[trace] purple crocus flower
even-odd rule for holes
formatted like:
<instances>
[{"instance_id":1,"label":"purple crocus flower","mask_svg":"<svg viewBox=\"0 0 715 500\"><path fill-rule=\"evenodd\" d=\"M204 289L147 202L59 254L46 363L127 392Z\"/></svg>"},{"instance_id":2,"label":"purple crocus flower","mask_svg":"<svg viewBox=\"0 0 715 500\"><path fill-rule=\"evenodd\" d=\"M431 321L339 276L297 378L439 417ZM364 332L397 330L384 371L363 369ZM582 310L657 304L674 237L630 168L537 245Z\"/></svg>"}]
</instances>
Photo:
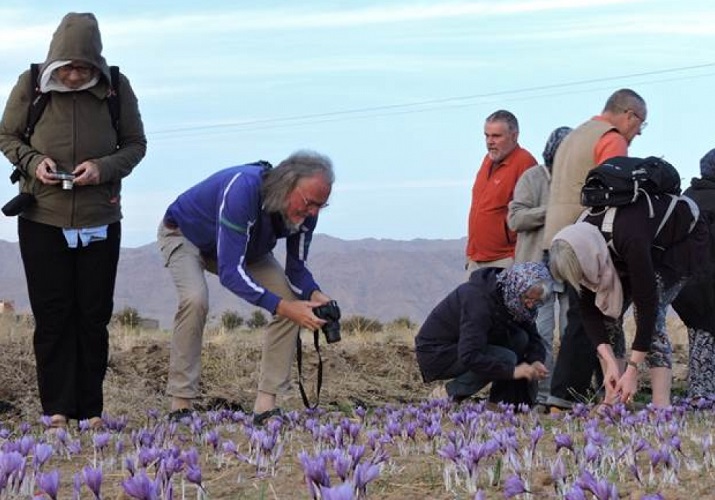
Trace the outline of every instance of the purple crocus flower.
<instances>
[{"instance_id":1,"label":"purple crocus flower","mask_svg":"<svg viewBox=\"0 0 715 500\"><path fill-rule=\"evenodd\" d=\"M584 449L584 456L587 462L592 463L597 460L600 454L599 448L593 443L589 442Z\"/></svg>"},{"instance_id":2,"label":"purple crocus flower","mask_svg":"<svg viewBox=\"0 0 715 500\"><path fill-rule=\"evenodd\" d=\"M36 479L38 487L53 500L56 500L59 487L59 480L60 478L59 471L56 469L50 472L38 474Z\"/></svg>"},{"instance_id":3,"label":"purple crocus flower","mask_svg":"<svg viewBox=\"0 0 715 500\"><path fill-rule=\"evenodd\" d=\"M555 436L556 449L557 453L561 448L565 448L573 452L573 442L572 437L568 434L559 434Z\"/></svg>"},{"instance_id":4,"label":"purple crocus flower","mask_svg":"<svg viewBox=\"0 0 715 500\"><path fill-rule=\"evenodd\" d=\"M51 457L53 453L53 446L49 444L43 443L35 444L33 462L33 466L35 470L39 470Z\"/></svg>"},{"instance_id":5,"label":"purple crocus flower","mask_svg":"<svg viewBox=\"0 0 715 500\"><path fill-rule=\"evenodd\" d=\"M219 443L219 435L217 430L213 429L206 432L204 436L205 442L211 446L216 453Z\"/></svg>"},{"instance_id":6,"label":"purple crocus flower","mask_svg":"<svg viewBox=\"0 0 715 500\"><path fill-rule=\"evenodd\" d=\"M137 474L122 481L122 487L125 493L130 497L139 500L158 500L160 497L160 486L158 482L153 481L147 476L145 471L142 470Z\"/></svg>"},{"instance_id":7,"label":"purple crocus flower","mask_svg":"<svg viewBox=\"0 0 715 500\"><path fill-rule=\"evenodd\" d=\"M557 483L564 480L566 476L566 468L564 463L559 454L553 463L552 463L550 468L551 470L551 475L553 479Z\"/></svg>"},{"instance_id":8,"label":"purple crocus flower","mask_svg":"<svg viewBox=\"0 0 715 500\"><path fill-rule=\"evenodd\" d=\"M348 446L348 454L349 454L353 464L359 463L365 453L365 445L357 445L353 444Z\"/></svg>"},{"instance_id":9,"label":"purple crocus flower","mask_svg":"<svg viewBox=\"0 0 715 500\"><path fill-rule=\"evenodd\" d=\"M202 473L200 467L197 465L190 465L186 470L186 479L191 483L195 484L203 489L202 482Z\"/></svg>"},{"instance_id":10,"label":"purple crocus flower","mask_svg":"<svg viewBox=\"0 0 715 500\"><path fill-rule=\"evenodd\" d=\"M105 432L103 433L98 433L93 436L93 445L95 449L101 452L106 448L110 440L110 434Z\"/></svg>"},{"instance_id":11,"label":"purple crocus flower","mask_svg":"<svg viewBox=\"0 0 715 500\"><path fill-rule=\"evenodd\" d=\"M82 475L85 483L90 490L94 495L96 500L101 500L101 494L100 494L103 477L101 468L97 467L85 466L82 471Z\"/></svg>"},{"instance_id":12,"label":"purple crocus flower","mask_svg":"<svg viewBox=\"0 0 715 500\"><path fill-rule=\"evenodd\" d=\"M323 500L355 500L354 486L349 482L346 482L333 488L324 486L320 486L320 495Z\"/></svg>"},{"instance_id":13,"label":"purple crocus flower","mask_svg":"<svg viewBox=\"0 0 715 500\"><path fill-rule=\"evenodd\" d=\"M27 456L30 452L35 444L35 440L32 436L28 435L23 435L19 441L19 447L18 451L23 455L21 456Z\"/></svg>"},{"instance_id":14,"label":"purple crocus flower","mask_svg":"<svg viewBox=\"0 0 715 500\"><path fill-rule=\"evenodd\" d=\"M506 498L511 498L524 493L528 493L523 481L518 475L512 475L506 479L504 483L504 487L503 491Z\"/></svg>"},{"instance_id":15,"label":"purple crocus flower","mask_svg":"<svg viewBox=\"0 0 715 500\"><path fill-rule=\"evenodd\" d=\"M42 426L46 429L51 427L52 425L52 420L51 416L47 415L42 415L40 418L40 422Z\"/></svg>"},{"instance_id":16,"label":"purple crocus flower","mask_svg":"<svg viewBox=\"0 0 715 500\"><path fill-rule=\"evenodd\" d=\"M351 465L351 459L344 455L340 454L333 458L333 468L338 477L343 481L345 481L350 471Z\"/></svg>"},{"instance_id":17,"label":"purple crocus flower","mask_svg":"<svg viewBox=\"0 0 715 500\"><path fill-rule=\"evenodd\" d=\"M359 463L355 469L354 476L355 486L360 493L365 495L368 483L374 480L379 476L380 470L380 466L376 464L366 463Z\"/></svg>"},{"instance_id":18,"label":"purple crocus flower","mask_svg":"<svg viewBox=\"0 0 715 500\"><path fill-rule=\"evenodd\" d=\"M565 494L564 499L567 500L587 500L584 490L578 485L574 484L570 490Z\"/></svg>"},{"instance_id":19,"label":"purple crocus flower","mask_svg":"<svg viewBox=\"0 0 715 500\"><path fill-rule=\"evenodd\" d=\"M535 449L538 443L543 436L544 435L544 431L543 427L539 426L538 426L532 430L530 434L530 435L532 450Z\"/></svg>"},{"instance_id":20,"label":"purple crocus flower","mask_svg":"<svg viewBox=\"0 0 715 500\"><path fill-rule=\"evenodd\" d=\"M301 451L298 455L303 467L305 481L312 498L317 498L319 492L315 489L323 486L330 487L330 478L327 471L325 457L320 455L314 459L309 456L305 451Z\"/></svg>"}]
</instances>

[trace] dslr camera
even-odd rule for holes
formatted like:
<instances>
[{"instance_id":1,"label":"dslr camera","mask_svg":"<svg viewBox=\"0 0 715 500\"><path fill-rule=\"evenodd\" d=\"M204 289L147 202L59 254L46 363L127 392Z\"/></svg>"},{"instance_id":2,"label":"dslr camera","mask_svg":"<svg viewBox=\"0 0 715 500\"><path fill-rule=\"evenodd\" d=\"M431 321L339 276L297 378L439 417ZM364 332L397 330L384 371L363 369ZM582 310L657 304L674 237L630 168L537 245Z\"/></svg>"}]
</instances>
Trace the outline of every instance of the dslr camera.
<instances>
[{"instance_id":1,"label":"dslr camera","mask_svg":"<svg viewBox=\"0 0 715 500\"><path fill-rule=\"evenodd\" d=\"M317 317L326 321L326 323L321 327L328 344L337 342L341 340L340 329L340 324L339 322L341 315L339 307L335 300L332 300L323 305L313 308L313 312Z\"/></svg>"}]
</instances>

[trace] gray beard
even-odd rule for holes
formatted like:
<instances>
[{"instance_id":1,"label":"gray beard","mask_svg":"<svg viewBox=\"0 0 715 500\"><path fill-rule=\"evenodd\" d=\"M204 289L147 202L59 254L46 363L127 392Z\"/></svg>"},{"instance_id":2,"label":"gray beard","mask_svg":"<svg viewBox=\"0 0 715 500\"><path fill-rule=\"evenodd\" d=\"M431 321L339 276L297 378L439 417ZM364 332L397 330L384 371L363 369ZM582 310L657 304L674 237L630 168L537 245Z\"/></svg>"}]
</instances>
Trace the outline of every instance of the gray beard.
<instances>
[{"instance_id":1,"label":"gray beard","mask_svg":"<svg viewBox=\"0 0 715 500\"><path fill-rule=\"evenodd\" d=\"M300 223L295 224L290 221L284 214L281 214L284 224L288 230L289 234L293 234L298 233L303 222L302 220Z\"/></svg>"}]
</instances>

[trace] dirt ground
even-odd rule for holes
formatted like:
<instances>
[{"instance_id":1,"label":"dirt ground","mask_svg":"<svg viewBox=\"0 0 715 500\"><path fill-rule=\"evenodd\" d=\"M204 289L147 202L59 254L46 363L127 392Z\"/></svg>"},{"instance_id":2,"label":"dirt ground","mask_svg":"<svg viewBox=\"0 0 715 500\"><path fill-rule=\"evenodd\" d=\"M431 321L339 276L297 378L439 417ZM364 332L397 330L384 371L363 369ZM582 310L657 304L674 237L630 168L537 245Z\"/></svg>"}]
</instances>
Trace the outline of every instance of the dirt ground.
<instances>
[{"instance_id":1,"label":"dirt ground","mask_svg":"<svg viewBox=\"0 0 715 500\"><path fill-rule=\"evenodd\" d=\"M322 410L354 419L357 406L380 412L380 408L424 401L432 388L422 383L415 360L412 346L414 331L403 330L377 333L343 333L343 341L329 346L321 343L325 379L319 401ZM105 411L109 416L126 418L128 435L159 422L166 416L168 400L164 393L167 375L170 336L168 332L147 332L115 327L111 331L111 354L105 385ZM222 409L250 411L253 401L260 358L261 334L247 330L229 331L218 329L207 333L202 358L202 396L196 408L205 416ZM22 422L30 422L39 436L43 435L38 421L41 410L38 402L30 326L5 317L0 322L0 343L5 361L0 367L0 399L13 405L10 411L0 414L1 426L12 428ZM204 467L205 485L212 498L308 498L300 463L296 457L301 449L314 447L309 435L285 443L285 461L280 474L266 478L245 464L217 467L208 461ZM371 498L455 498L455 494L444 491L441 460L435 453L415 455L396 456L391 463L390 480L376 481ZM305 384L311 400L315 401L315 381L317 357L312 344L312 334L303 332L303 348ZM685 375L682 325L673 323L678 363L675 369L675 393L682 391ZM64 461L59 464L64 488L71 488L71 476L89 462L92 455L90 440L80 461ZM105 473L105 498L124 498L120 485L125 473L116 464L110 473ZM304 408L295 382L280 398L280 406L288 411ZM246 437L232 425L222 427L222 437L245 443ZM545 484L535 490L549 491L549 481L544 478ZM123 436L115 435L114 440L131 439ZM184 436L183 441L191 442L191 436Z\"/></svg>"}]
</instances>

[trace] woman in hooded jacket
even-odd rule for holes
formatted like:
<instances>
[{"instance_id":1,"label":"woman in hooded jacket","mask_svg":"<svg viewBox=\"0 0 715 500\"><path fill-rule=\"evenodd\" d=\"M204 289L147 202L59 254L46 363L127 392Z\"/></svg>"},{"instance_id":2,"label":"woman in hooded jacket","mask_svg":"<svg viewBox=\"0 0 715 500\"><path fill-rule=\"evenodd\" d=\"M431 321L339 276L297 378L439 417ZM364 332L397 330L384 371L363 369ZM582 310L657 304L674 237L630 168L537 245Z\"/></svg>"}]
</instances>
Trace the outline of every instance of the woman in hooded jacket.
<instances>
[{"instance_id":1,"label":"woman in hooded jacket","mask_svg":"<svg viewBox=\"0 0 715 500\"><path fill-rule=\"evenodd\" d=\"M9 95L0 125L0 150L23 176L19 187L33 203L23 206L18 219L18 235L31 306L36 325L33 340L42 409L55 427L65 426L69 418L88 420L95 427L102 426L103 386L108 356L108 326L113 308L113 297L120 246L121 218L120 192L122 179L130 174L146 153L146 140L136 97L127 78L120 73L117 89L112 87L110 69L102 55L102 42L97 20L92 13L69 13L64 17L53 35L46 60L40 65L37 81L31 81L31 71L24 71ZM47 103L31 134L26 134L29 105L35 98L35 91L45 94ZM107 99L116 92L119 112L118 123L112 118Z\"/></svg>"}]
</instances>

